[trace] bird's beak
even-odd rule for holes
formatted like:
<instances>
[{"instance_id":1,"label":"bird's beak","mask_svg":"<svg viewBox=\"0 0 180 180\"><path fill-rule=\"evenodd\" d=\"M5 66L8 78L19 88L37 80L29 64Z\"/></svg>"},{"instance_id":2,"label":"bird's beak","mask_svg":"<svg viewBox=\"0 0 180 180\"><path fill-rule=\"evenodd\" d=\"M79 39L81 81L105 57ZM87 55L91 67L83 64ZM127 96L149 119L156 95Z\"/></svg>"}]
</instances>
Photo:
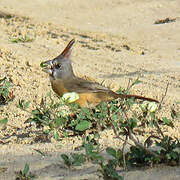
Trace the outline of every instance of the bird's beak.
<instances>
[{"instance_id":1,"label":"bird's beak","mask_svg":"<svg viewBox=\"0 0 180 180\"><path fill-rule=\"evenodd\" d=\"M52 75L53 71L53 64L52 60L47 60L49 61L41 62L40 67L43 68L42 70L50 75Z\"/></svg>"}]
</instances>

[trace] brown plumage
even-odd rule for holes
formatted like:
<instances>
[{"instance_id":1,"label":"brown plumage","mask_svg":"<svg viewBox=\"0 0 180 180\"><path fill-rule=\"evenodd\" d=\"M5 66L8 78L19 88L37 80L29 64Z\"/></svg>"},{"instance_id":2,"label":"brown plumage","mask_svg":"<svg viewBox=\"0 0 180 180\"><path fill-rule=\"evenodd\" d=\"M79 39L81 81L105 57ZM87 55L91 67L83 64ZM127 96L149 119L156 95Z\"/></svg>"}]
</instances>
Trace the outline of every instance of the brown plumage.
<instances>
[{"instance_id":1,"label":"brown plumage","mask_svg":"<svg viewBox=\"0 0 180 180\"><path fill-rule=\"evenodd\" d=\"M79 94L79 99L74 102L74 103L78 103L81 107L91 106L95 106L102 102L106 101L110 101L114 99L121 98L131 98L140 99L146 101L158 102L157 100L150 98L142 97L144 96L134 95L118 94L103 86L97 83L80 78L75 76L73 71L71 62L70 58L72 47L75 41L72 39L62 53L58 56L52 60L50 60L43 63L47 66L43 70L49 74L52 87L53 90L60 96L68 92L75 92Z\"/></svg>"}]
</instances>

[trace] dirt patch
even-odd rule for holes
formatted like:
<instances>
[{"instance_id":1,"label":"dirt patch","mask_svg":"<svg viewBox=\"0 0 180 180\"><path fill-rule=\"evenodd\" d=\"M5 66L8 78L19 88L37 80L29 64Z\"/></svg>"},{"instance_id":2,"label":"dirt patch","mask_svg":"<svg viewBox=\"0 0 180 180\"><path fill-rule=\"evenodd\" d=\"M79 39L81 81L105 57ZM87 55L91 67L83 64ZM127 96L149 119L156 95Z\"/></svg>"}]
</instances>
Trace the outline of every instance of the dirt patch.
<instances>
[{"instance_id":1,"label":"dirt patch","mask_svg":"<svg viewBox=\"0 0 180 180\"><path fill-rule=\"evenodd\" d=\"M64 139L60 142L47 142L45 137L41 137L40 133L35 127L30 127L24 123L30 115L17 107L19 100L31 101L30 110L40 103L42 98L51 90L50 83L46 74L42 72L39 63L45 60L51 59L59 54L71 38L76 38L76 43L73 50L72 59L74 70L77 75L81 77L86 77L109 87L114 90L127 86L129 78L134 79L141 74L141 79L144 83L135 86L132 93L141 95L145 95L154 98L161 99L165 91L168 82L170 85L167 95L163 104L164 110L161 115L169 117L171 108L175 101L180 101L180 62L179 31L180 21L176 17L178 16L176 8L178 1L171 2L168 9L165 8L167 1L161 2L152 1L138 2L138 6L135 8L136 2L124 1L120 2L115 0L109 5L108 1L97 3L95 11L99 16L90 18L92 12L88 11L85 17L83 17L83 12L80 1L73 12L79 11L78 18L82 17L77 24L74 23L70 24L72 15L65 2L65 9L62 10L62 17L55 13L53 19L48 13L46 16L42 15L36 18L37 14L36 9L30 2L27 7L24 1L20 4L16 0L12 6L11 1L3 2L1 6L0 19L0 35L1 39L0 46L0 61L1 73L0 78L6 77L12 81L13 85L12 89L15 97L13 101L4 106L0 107L1 114L0 119L7 117L9 126L7 128L0 131L1 145L2 146L0 163L2 167L9 167L5 173L0 173L1 179L12 179L15 170L23 169L25 163L28 162L34 172L44 179L99 179L96 171L97 167L89 163L83 167L72 171L65 169L60 159L61 152L71 152L81 144L81 137L72 137ZM148 170L136 170L124 174L125 179L138 179L146 177L150 179L154 178L179 179L180 173L178 167L167 167L162 166ZM110 145L116 147L121 145L114 136L111 130L105 132L101 132L101 140L104 148ZM176 120L174 128L167 128L166 133L171 136L180 138L180 132L179 128L180 120ZM154 25L155 20L171 17L177 20L168 24ZM89 21L94 21L94 25L86 26L82 23L82 27L77 28L78 23L83 21L83 18L88 19L89 12ZM125 17L115 23L114 13L118 14L121 10L125 13ZM107 13L113 18L111 28L107 28L109 24L109 18L102 17L102 12ZM48 154L45 158L37 155L34 149L38 149ZM38 1L40 8L48 6L48 1ZM149 17L144 20L142 14L146 9ZM51 7L56 13L60 3L56 6L52 3ZM126 25L131 23L135 23L135 28ZM81 4L84 7L88 6L88 2ZM140 12L136 13L137 7L141 8ZM158 11L160 7L167 12ZM111 6L115 9L110 10L107 5ZM59 17L61 23L55 23ZM179 109L179 105L174 105L174 108ZM128 14L134 12L134 17ZM121 31L116 31L121 25ZM100 9L103 3L104 10ZM97 23L103 22L101 26ZM34 15L32 12L33 7L34 9ZM136 40L135 33L138 36ZM61 149L58 148L60 143ZM123 10L126 6L127 10ZM94 4L89 4L94 7ZM142 24L138 26L136 24Z\"/></svg>"}]
</instances>

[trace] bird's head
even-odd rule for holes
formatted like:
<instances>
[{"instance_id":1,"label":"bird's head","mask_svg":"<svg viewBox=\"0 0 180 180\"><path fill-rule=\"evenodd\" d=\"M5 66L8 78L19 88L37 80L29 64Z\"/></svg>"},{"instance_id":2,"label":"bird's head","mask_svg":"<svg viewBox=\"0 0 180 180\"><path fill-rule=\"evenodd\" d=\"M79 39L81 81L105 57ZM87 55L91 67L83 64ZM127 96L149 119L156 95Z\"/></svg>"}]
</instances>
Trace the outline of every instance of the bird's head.
<instances>
[{"instance_id":1,"label":"bird's head","mask_svg":"<svg viewBox=\"0 0 180 180\"><path fill-rule=\"evenodd\" d=\"M54 80L59 79L67 79L73 76L75 76L74 75L70 58L72 49L72 45L73 45L75 41L73 38L68 44L61 54L55 58L51 60L46 61L41 63L40 65L43 69L43 71L49 74L50 78L50 79Z\"/></svg>"}]
</instances>

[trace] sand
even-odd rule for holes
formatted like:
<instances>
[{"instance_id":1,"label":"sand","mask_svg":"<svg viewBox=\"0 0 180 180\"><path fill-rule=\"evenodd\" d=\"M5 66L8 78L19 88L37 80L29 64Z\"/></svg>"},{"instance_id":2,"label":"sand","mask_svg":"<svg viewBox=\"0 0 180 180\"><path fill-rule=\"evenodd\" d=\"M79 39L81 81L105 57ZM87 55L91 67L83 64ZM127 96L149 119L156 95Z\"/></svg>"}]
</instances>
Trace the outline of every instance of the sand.
<instances>
[{"instance_id":1,"label":"sand","mask_svg":"<svg viewBox=\"0 0 180 180\"><path fill-rule=\"evenodd\" d=\"M135 79L141 74L141 79L144 83L136 85L133 89L131 93L147 96L161 100L168 82L169 84L168 92L162 105L165 110L161 113L166 116L170 116L170 108L176 102L180 102L180 35L179 31L180 27L180 0L111 0L88 0L84 1L78 0L35 0L37 1L17 0L3 0L0 5L0 67L1 73L0 78L6 77L10 79L14 84L12 88L15 98L5 106L0 107L1 114L0 119L8 117L8 128L0 131L1 142L0 163L0 169L7 167L6 172L0 172L0 179L15 179L14 172L24 168L25 163L30 164L30 170L34 173L38 175L38 179L100 179L96 171L98 167L88 162L84 166L69 170L65 168L61 159L60 155L65 152L73 152L75 148L81 145L81 137L74 137L66 138L59 142L36 142L35 139L38 133L36 129L30 130L29 131L24 128L28 125L24 123L30 115L17 108L18 101L23 99L27 101L31 100L30 109L34 108L48 92L52 91L48 77L48 75L41 71L40 62L53 58L60 54L63 49L72 38L76 39L76 43L73 49L72 58L73 67L77 76L82 77L87 77L93 80L111 88L112 90L116 90L122 87L126 88L128 83L129 79ZM159 166L151 169L138 169L122 173L125 179L162 179L173 180L180 179L180 167ZM103 148L110 146L118 147L122 143L115 139L111 129L101 133L101 140ZM176 120L174 128L167 128L166 133L174 137L180 138L180 120ZM17 37L25 36L26 34L33 42L21 43L12 43L10 40ZM153 24L158 20L167 18L175 19L175 22L160 24ZM39 149L47 155L44 158L33 149ZM174 108L179 109L178 104Z\"/></svg>"}]
</instances>

